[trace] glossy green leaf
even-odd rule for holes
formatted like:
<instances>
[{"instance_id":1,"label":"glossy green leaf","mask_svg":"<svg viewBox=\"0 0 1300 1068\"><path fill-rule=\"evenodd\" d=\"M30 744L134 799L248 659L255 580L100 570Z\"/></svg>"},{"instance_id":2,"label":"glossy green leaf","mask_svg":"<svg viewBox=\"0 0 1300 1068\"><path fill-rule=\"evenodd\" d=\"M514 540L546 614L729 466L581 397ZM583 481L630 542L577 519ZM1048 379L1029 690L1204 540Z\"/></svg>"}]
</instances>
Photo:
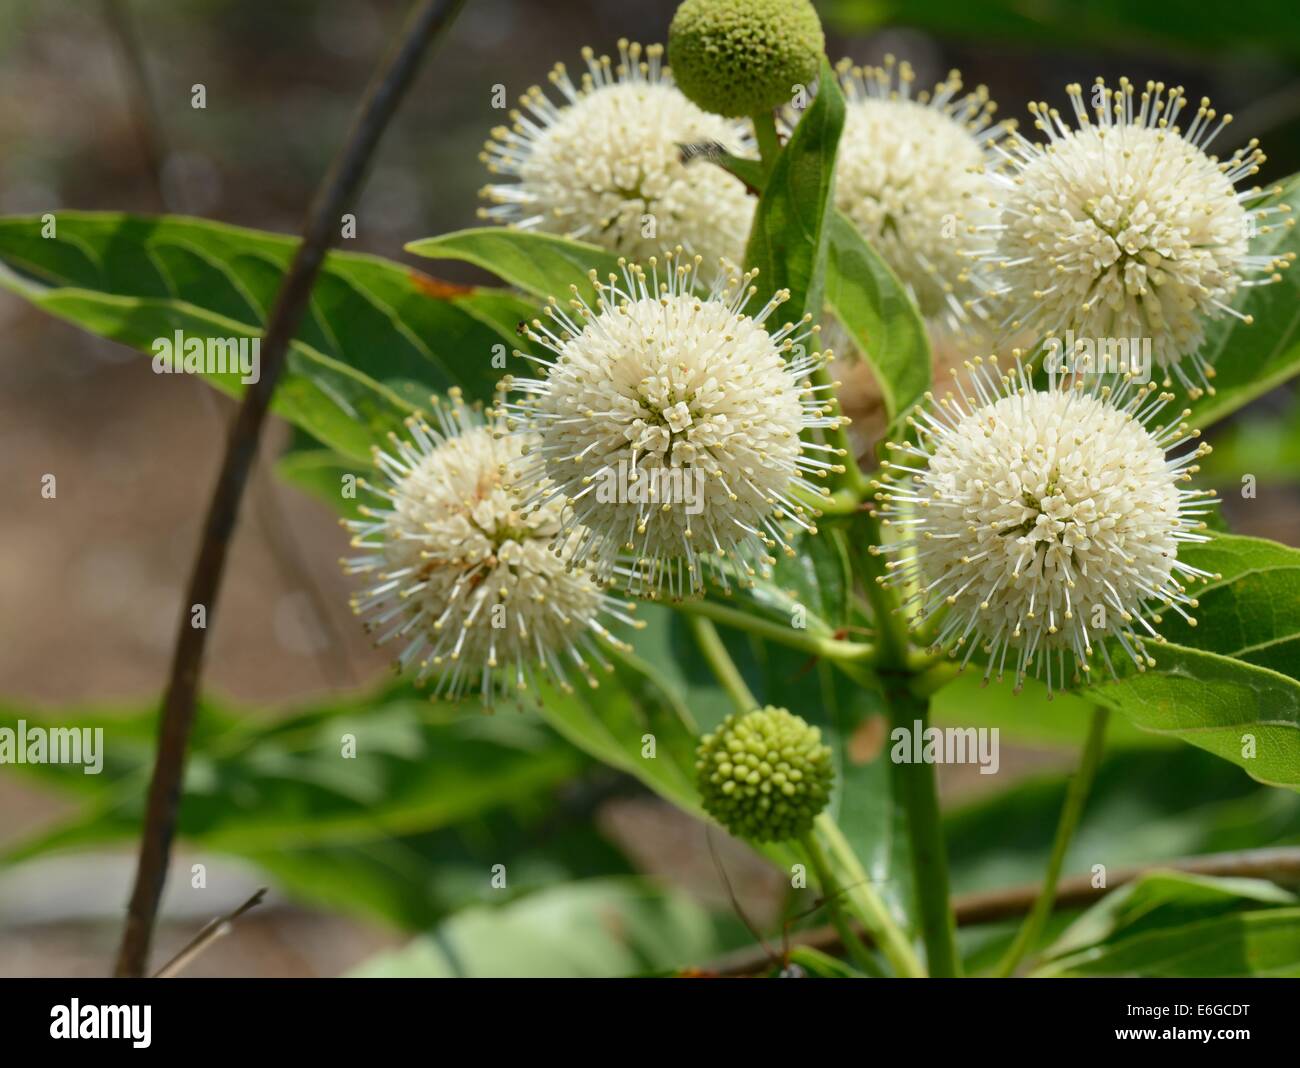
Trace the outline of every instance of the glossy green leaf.
<instances>
[{"instance_id":1,"label":"glossy green leaf","mask_svg":"<svg viewBox=\"0 0 1300 1068\"><path fill-rule=\"evenodd\" d=\"M845 117L845 102L831 69L823 57L818 93L775 160L760 197L746 251L746 266L760 270L754 284L758 290L753 304L760 308L776 291L787 288L792 296L779 314L784 320L794 320L808 311L816 318L821 315L824 293L824 278L835 154Z\"/></svg>"},{"instance_id":2,"label":"glossy green leaf","mask_svg":"<svg viewBox=\"0 0 1300 1068\"><path fill-rule=\"evenodd\" d=\"M639 778L659 794L687 811L698 812L699 804L694 778L695 727L684 704L654 677L646 664L629 655L614 656L614 676L595 690L582 689L565 696L550 686L539 697L539 712L552 727L579 748L603 762Z\"/></svg>"},{"instance_id":3,"label":"glossy green leaf","mask_svg":"<svg viewBox=\"0 0 1300 1068\"><path fill-rule=\"evenodd\" d=\"M1181 560L1220 577L1192 589L1199 603L1192 616L1199 621L1194 628L1182 616L1167 611L1160 631L1168 640L1187 647L1219 653L1284 674L1300 682L1300 550L1263 539L1217 534L1208 543L1186 547L1179 554Z\"/></svg>"},{"instance_id":4,"label":"glossy green leaf","mask_svg":"<svg viewBox=\"0 0 1300 1068\"><path fill-rule=\"evenodd\" d=\"M1176 978L1300 977L1300 908L1281 908L1235 913L1175 927L1152 930L1111 944L1105 943L1050 962L1034 974L1045 977L1089 976Z\"/></svg>"},{"instance_id":5,"label":"glossy green leaf","mask_svg":"<svg viewBox=\"0 0 1300 1068\"><path fill-rule=\"evenodd\" d=\"M367 458L371 443L427 403L429 393L461 385L472 398L490 398L506 354L515 340L502 302L517 298L449 286L402 265L366 255L336 252L327 257L273 401L275 411L350 458ZM0 218L0 284L46 311L94 333L151 354L159 338L259 338L297 239L197 219L100 213L59 212L55 237L42 237L42 220L36 216ZM207 375L214 385L235 395L243 390L239 374Z\"/></svg>"},{"instance_id":6,"label":"glossy green leaf","mask_svg":"<svg viewBox=\"0 0 1300 1068\"><path fill-rule=\"evenodd\" d=\"M831 207L822 223L827 233L824 273L825 305L849 334L855 346L871 366L891 420L909 409L930 386L932 360L928 335L917 307L890 268L867 242L844 213ZM751 187L761 191L767 184L760 165L748 160L724 155L716 161ZM813 194L803 191L803 196L824 194L821 183L808 181ZM834 145L823 145L822 151L833 151ZM807 308L818 316L822 309L811 307ZM808 121L805 115L794 135Z\"/></svg>"},{"instance_id":7,"label":"glossy green leaf","mask_svg":"<svg viewBox=\"0 0 1300 1068\"><path fill-rule=\"evenodd\" d=\"M907 412L930 387L932 360L928 336L919 311L895 275L842 212L836 211L830 221L825 293L828 305L872 368L890 421Z\"/></svg>"},{"instance_id":8,"label":"glossy green leaf","mask_svg":"<svg viewBox=\"0 0 1300 1068\"><path fill-rule=\"evenodd\" d=\"M347 518L358 518L357 509L368 495L355 486L355 479L364 478L375 484L381 484L372 465L349 459L330 449L309 448L289 450L276 460L276 471L282 478L304 490Z\"/></svg>"},{"instance_id":9,"label":"glossy green leaf","mask_svg":"<svg viewBox=\"0 0 1300 1068\"><path fill-rule=\"evenodd\" d=\"M1300 683L1291 677L1232 658L1168 643L1153 650L1158 666L1139 672L1130 664L1117 664L1121 678L1088 689L1088 697L1125 715L1142 729L1174 736L1233 762L1264 783L1300 789Z\"/></svg>"},{"instance_id":10,"label":"glossy green leaf","mask_svg":"<svg viewBox=\"0 0 1300 1068\"><path fill-rule=\"evenodd\" d=\"M576 285L584 296L589 298L593 293L588 274L595 269L603 280L610 272L619 273L617 256L597 246L536 231L489 227L464 230L408 243L406 250L416 255L434 259L451 259L475 264L537 299L537 306L528 319L540 313L543 302L551 295L564 302L570 295L570 286Z\"/></svg>"},{"instance_id":11,"label":"glossy green leaf","mask_svg":"<svg viewBox=\"0 0 1300 1068\"><path fill-rule=\"evenodd\" d=\"M1044 958L1062 957L1088 947L1119 941L1142 933L1187 924L1246 907L1294 905L1298 902L1295 894L1263 879L1213 877L1171 870L1153 872L1108 894L1077 918L1045 952Z\"/></svg>"}]
</instances>

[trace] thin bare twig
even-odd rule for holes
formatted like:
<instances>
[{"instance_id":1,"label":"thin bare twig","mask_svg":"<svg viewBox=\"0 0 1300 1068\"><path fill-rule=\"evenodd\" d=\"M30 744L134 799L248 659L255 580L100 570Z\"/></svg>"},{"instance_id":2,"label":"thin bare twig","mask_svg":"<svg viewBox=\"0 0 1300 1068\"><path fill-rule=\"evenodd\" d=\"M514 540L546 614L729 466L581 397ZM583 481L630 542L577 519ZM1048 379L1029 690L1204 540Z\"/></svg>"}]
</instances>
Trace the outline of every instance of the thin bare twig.
<instances>
[{"instance_id":1,"label":"thin bare twig","mask_svg":"<svg viewBox=\"0 0 1300 1068\"><path fill-rule=\"evenodd\" d=\"M1105 887L1093 887L1091 876L1083 875L1061 879L1057 886L1054 907L1060 909L1083 907L1151 871L1170 870L1211 876L1264 878L1280 881L1300 881L1300 847L1286 847L1202 855L1110 871ZM1040 891L1038 883L957 896L952 901L958 927L993 923L1022 916L1030 910ZM705 974L744 975L761 971L771 962L766 947L747 947L736 951L701 969ZM841 949L840 936L833 926L828 925L795 934L791 939L792 945L802 945L825 951ZM870 942L870 933L859 930L865 941Z\"/></svg>"},{"instance_id":2,"label":"thin bare twig","mask_svg":"<svg viewBox=\"0 0 1300 1068\"><path fill-rule=\"evenodd\" d=\"M369 87L341 152L334 160L309 209L301 241L279 291L262 341L262 375L246 390L229 437L219 476L212 496L184 605L162 710L157 751L149 791L136 878L115 971L118 976L138 977L144 975L175 831L188 741L193 725L198 684L208 628L191 626L191 606L204 605L210 626L219 585L245 485L254 462L270 400L328 248L339 231L339 219L359 187L369 161L427 49L458 13L465 0L420 0L408 21L397 45Z\"/></svg>"},{"instance_id":3,"label":"thin bare twig","mask_svg":"<svg viewBox=\"0 0 1300 1068\"><path fill-rule=\"evenodd\" d=\"M211 921L169 961L154 974L153 978L171 978L178 974L213 943L230 932L235 921L262 902L268 888L262 887L257 890L254 895L233 911Z\"/></svg>"}]
</instances>

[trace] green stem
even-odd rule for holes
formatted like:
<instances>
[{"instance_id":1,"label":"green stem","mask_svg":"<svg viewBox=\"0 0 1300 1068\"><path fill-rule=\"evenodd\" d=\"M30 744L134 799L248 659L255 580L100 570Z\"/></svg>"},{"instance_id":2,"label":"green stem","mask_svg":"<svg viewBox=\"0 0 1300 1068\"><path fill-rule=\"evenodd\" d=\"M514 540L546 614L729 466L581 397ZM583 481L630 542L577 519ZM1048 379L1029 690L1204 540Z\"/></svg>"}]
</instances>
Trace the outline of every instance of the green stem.
<instances>
[{"instance_id":1,"label":"green stem","mask_svg":"<svg viewBox=\"0 0 1300 1068\"><path fill-rule=\"evenodd\" d=\"M869 547L881 544L881 534L878 520L868 513L860 513L853 520L847 542L855 573L861 578L865 592L873 612L879 648L878 663L882 669L908 670L909 664L910 644L906 623L897 610L898 602L894 591L876 581L888 574L882 556L870 554Z\"/></svg>"},{"instance_id":2,"label":"green stem","mask_svg":"<svg viewBox=\"0 0 1300 1068\"><path fill-rule=\"evenodd\" d=\"M673 606L690 619L702 618L727 625L812 655L840 661L861 661L871 659L875 648L869 643L845 641L810 633L751 615L734 608L707 600L699 599L680 603Z\"/></svg>"},{"instance_id":3,"label":"green stem","mask_svg":"<svg viewBox=\"0 0 1300 1068\"><path fill-rule=\"evenodd\" d=\"M853 928L842 908L842 892L815 831L811 830L800 838L800 842L812 867L833 925L841 937L844 948L861 970L874 977L884 977L870 951Z\"/></svg>"},{"instance_id":4,"label":"green stem","mask_svg":"<svg viewBox=\"0 0 1300 1068\"><path fill-rule=\"evenodd\" d=\"M1089 729L1077 770L1070 780L1043 883L1031 909L1011 945L997 967L995 974L1000 977L1011 976L1022 959L1037 943L1054 906L1056 887L1069 844L1077 827L1103 751L1108 710L1094 705Z\"/></svg>"},{"instance_id":5,"label":"green stem","mask_svg":"<svg viewBox=\"0 0 1300 1068\"><path fill-rule=\"evenodd\" d=\"M701 652L738 711L742 713L758 708L759 704L748 687L722 641L712 621L697 615L687 615L687 622Z\"/></svg>"},{"instance_id":6,"label":"green stem","mask_svg":"<svg viewBox=\"0 0 1300 1068\"><path fill-rule=\"evenodd\" d=\"M908 763L896 762L891 765L897 794L906 809L917 910L926 950L930 976L951 977L960 975L960 965L955 946L955 920L951 909L946 851L941 823L934 764L922 760ZM929 720L929 700L916 696L905 684L887 687L886 696L891 711L891 737L895 729L905 728L909 737L924 736Z\"/></svg>"},{"instance_id":7,"label":"green stem","mask_svg":"<svg viewBox=\"0 0 1300 1068\"><path fill-rule=\"evenodd\" d=\"M880 898L857 856L836 823L825 812L815 820L815 827L825 838L834 857L848 878L846 893L867 930L871 933L876 944L900 977L921 977L925 974L923 966L906 934L897 924L884 901Z\"/></svg>"},{"instance_id":8,"label":"green stem","mask_svg":"<svg viewBox=\"0 0 1300 1068\"><path fill-rule=\"evenodd\" d=\"M774 111L769 110L750 117L754 128L759 150L765 173L770 173L781 147L776 127Z\"/></svg>"}]
</instances>

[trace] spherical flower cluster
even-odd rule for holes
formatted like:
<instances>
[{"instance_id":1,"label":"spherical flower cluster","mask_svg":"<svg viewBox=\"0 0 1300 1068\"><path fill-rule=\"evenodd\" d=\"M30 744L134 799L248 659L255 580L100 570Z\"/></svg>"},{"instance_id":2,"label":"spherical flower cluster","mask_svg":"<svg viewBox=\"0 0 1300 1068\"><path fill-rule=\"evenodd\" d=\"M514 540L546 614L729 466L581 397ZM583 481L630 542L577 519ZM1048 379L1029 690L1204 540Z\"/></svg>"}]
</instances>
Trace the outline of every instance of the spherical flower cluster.
<instances>
[{"instance_id":1,"label":"spherical flower cluster","mask_svg":"<svg viewBox=\"0 0 1300 1068\"><path fill-rule=\"evenodd\" d=\"M913 95L914 74L908 62L899 65L888 55L882 68L852 67L846 59L836 67L846 99L846 117L836 163L835 201L909 289L924 317L957 333L985 323L990 312L989 300L996 287L981 259L989 256L999 215L1000 188L992 182L985 168L995 164L994 147L1013 125L992 121L996 108L983 85L963 96L961 76L955 69L932 91Z\"/></svg>"},{"instance_id":2,"label":"spherical flower cluster","mask_svg":"<svg viewBox=\"0 0 1300 1068\"><path fill-rule=\"evenodd\" d=\"M389 481L384 487L358 482L383 503L358 509L362 518L348 522L355 546L367 554L342 561L346 572L370 575L371 585L353 599L354 612L370 616L367 625L380 645L395 639L405 644L395 663L400 671L418 663L417 683L438 676L432 696L460 697L467 689L477 689L486 705L506 686L528 689L538 671L552 675L563 688L569 688L567 672L575 668L594 687L593 665L608 667L597 644L625 648L599 620L602 613L636 625L571 559L571 542L582 535L576 531L551 549L561 525L559 505L542 506L526 514L515 492L502 479L501 468L517 457L524 442L518 438L499 439L453 389L449 405L435 401L436 428L420 418L409 419L410 442L391 434L391 450L374 449L375 464Z\"/></svg>"},{"instance_id":3,"label":"spherical flower cluster","mask_svg":"<svg viewBox=\"0 0 1300 1068\"><path fill-rule=\"evenodd\" d=\"M817 77L824 47L824 36L819 18L810 0L684 0L677 10L669 31L669 58L684 93L707 111L728 116L751 116L770 111L790 101L798 86L809 87Z\"/></svg>"},{"instance_id":4,"label":"spherical flower cluster","mask_svg":"<svg viewBox=\"0 0 1300 1068\"><path fill-rule=\"evenodd\" d=\"M742 257L755 203L739 180L704 158L684 158L683 146L707 144L741 156L750 151L747 127L701 110L677 89L668 70L661 65L662 46L619 42L620 60L615 67L608 56L596 57L590 48L583 51L588 71L576 88L562 63L552 71L551 81L564 100L557 105L538 87L530 88L521 100L522 111L511 112L512 127L496 127L482 157L492 173L511 176L514 181L489 184L482 192L494 205L480 210L482 217L593 243L638 260L680 245L715 262L720 256L738 262Z\"/></svg>"},{"instance_id":5,"label":"spherical flower cluster","mask_svg":"<svg viewBox=\"0 0 1300 1068\"><path fill-rule=\"evenodd\" d=\"M805 430L839 426L822 391L806 377L830 354L803 351L817 331L803 320L770 332L764 322L789 295L781 291L753 316L744 313L754 274L720 278L707 296L697 291L699 258L685 264L672 255L663 264L652 257L646 268L624 264L622 279L590 277L599 297L594 308L575 293L568 312L553 299L546 310L553 326L534 320L526 335L555 358L530 357L546 371L543 378L507 378L502 387L523 393L519 402L500 404L512 427L537 438L516 478L533 488L529 506L549 508L562 501L569 509L555 536L558 542L574 541L573 561L589 565L598 579L624 581L632 594L677 597L700 593L706 568L728 590L732 576L744 584L776 560L768 554L779 547L791 554L786 522L812 533L815 504L829 491L807 480L843 470L839 450L822 442L800 440Z\"/></svg>"},{"instance_id":6,"label":"spherical flower cluster","mask_svg":"<svg viewBox=\"0 0 1300 1068\"><path fill-rule=\"evenodd\" d=\"M1113 672L1105 641L1112 638L1141 671L1152 664L1144 642L1161 640L1153 625L1161 620L1151 606L1160 604L1194 622L1184 609L1197 607L1188 585L1210 575L1177 559L1179 544L1206 541L1202 518L1212 506L1213 492L1179 488L1198 469L1194 462L1210 450L1205 444L1173 454L1200 434L1181 420L1152 424L1174 396L1124 378L1118 388L1055 378L1049 390L1034 390L1020 366L1012 375L1000 374L996 359L973 361L960 396L947 395L907 420L917 430L918 444L890 444L903 460L885 463L886 480L876 484L886 526L905 531L904 536L872 550L894 555L881 582L901 586L920 623L936 613L941 621L934 644L954 653L969 642L963 666L980 647L988 658L984 678L1010 667L1018 687L1032 667L1051 689L1079 671L1087 676L1095 651Z\"/></svg>"},{"instance_id":7,"label":"spherical flower cluster","mask_svg":"<svg viewBox=\"0 0 1300 1068\"><path fill-rule=\"evenodd\" d=\"M1035 144L1016 134L1010 152L999 241L987 262L1001 272L1009 306L1006 327L1052 338L1148 340L1155 362L1174 373L1193 397L1205 389L1213 372L1197 351L1203 340L1203 319L1227 313L1250 321L1229 305L1240 287L1275 281L1288 259L1248 253L1248 237L1268 229L1265 218L1290 210L1285 206L1247 207L1271 192L1257 188L1239 194L1233 186L1258 170L1265 157L1253 139L1224 162L1206 152L1232 116L1219 116L1203 97L1185 131L1176 123L1187 102L1182 90L1149 81L1139 96L1127 78L1113 91L1099 78L1091 93L1096 122L1090 120L1079 84L1067 88L1079 127L1071 129L1055 109L1036 103L1029 107L1048 144Z\"/></svg>"},{"instance_id":8,"label":"spherical flower cluster","mask_svg":"<svg viewBox=\"0 0 1300 1068\"><path fill-rule=\"evenodd\" d=\"M775 842L799 839L811 831L815 817L827 806L834 780L831 749L821 742L820 730L784 708L769 707L729 716L716 731L703 737L697 749L697 782L705 811L736 837L755 842Z\"/></svg>"}]
</instances>

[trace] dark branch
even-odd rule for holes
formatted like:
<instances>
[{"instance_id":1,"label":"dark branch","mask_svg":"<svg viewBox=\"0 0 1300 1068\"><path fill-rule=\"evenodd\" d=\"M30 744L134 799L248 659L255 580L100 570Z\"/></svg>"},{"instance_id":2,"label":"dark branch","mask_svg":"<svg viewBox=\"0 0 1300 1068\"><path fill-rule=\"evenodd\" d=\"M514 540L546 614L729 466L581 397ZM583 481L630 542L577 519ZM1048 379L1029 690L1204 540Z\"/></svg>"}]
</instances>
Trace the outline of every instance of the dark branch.
<instances>
[{"instance_id":1,"label":"dark branch","mask_svg":"<svg viewBox=\"0 0 1300 1068\"><path fill-rule=\"evenodd\" d=\"M244 488L253 464L271 398L329 245L339 230L341 214L354 198L374 150L416 72L427 48L455 17L465 0L421 0L411 15L396 48L368 88L341 153L334 160L309 209L302 239L278 293L262 342L262 375L244 394L230 437L210 504L185 601L162 710L157 751L149 791L136 877L116 967L117 976L144 976L175 831L188 742L194 720L196 696L208 629L191 626L191 606L204 605L209 626L213 621L216 597Z\"/></svg>"},{"instance_id":2,"label":"dark branch","mask_svg":"<svg viewBox=\"0 0 1300 1068\"><path fill-rule=\"evenodd\" d=\"M1063 879L1058 884L1055 899L1055 909L1081 908L1151 871L1170 870L1210 876L1263 878L1283 882L1300 882L1300 848L1290 847L1211 854L1122 869L1109 873L1106 887L1093 887L1090 876L1075 876ZM993 923L1022 916L1029 911L1039 892L1037 883L958 896L952 902L958 927ZM771 965L771 959L763 947L748 947L730 954L702 970L705 974L742 975L757 973ZM831 953L841 948L840 936L829 924L791 936L791 944L808 946ZM865 941L870 942L870 933L859 930Z\"/></svg>"}]
</instances>

